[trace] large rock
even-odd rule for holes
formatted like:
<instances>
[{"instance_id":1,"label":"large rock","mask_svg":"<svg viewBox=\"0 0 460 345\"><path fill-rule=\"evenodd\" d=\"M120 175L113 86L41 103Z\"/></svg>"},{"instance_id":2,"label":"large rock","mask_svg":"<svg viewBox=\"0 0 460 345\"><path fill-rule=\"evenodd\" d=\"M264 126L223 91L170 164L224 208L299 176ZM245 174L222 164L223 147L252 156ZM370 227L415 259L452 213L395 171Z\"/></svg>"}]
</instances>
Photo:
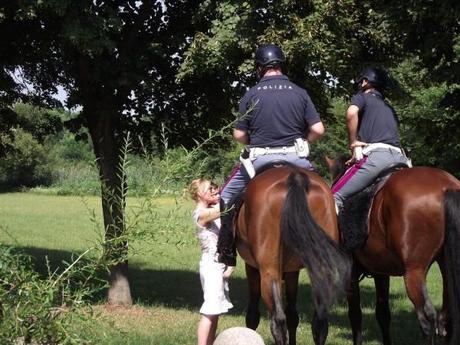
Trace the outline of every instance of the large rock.
<instances>
[{"instance_id":1,"label":"large rock","mask_svg":"<svg viewBox=\"0 0 460 345\"><path fill-rule=\"evenodd\" d=\"M214 341L213 345L265 345L265 344L262 338L258 333L251 329L243 327L233 327L225 330L220 333Z\"/></svg>"}]
</instances>

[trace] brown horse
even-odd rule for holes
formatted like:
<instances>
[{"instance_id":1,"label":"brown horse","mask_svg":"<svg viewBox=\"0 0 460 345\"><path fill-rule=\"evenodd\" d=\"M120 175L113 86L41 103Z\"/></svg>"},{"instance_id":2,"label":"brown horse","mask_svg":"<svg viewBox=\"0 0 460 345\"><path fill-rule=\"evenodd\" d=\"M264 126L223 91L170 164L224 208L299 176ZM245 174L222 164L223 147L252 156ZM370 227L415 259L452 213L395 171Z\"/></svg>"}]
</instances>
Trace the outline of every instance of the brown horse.
<instances>
[{"instance_id":1,"label":"brown horse","mask_svg":"<svg viewBox=\"0 0 460 345\"><path fill-rule=\"evenodd\" d=\"M363 273L371 274L375 282L377 299L376 306L376 316L382 332L384 345L390 345L389 276L403 276L407 293L415 308L420 326L427 344L435 344L436 335L442 335L449 344L456 345L460 344L460 181L448 173L439 169L426 167L415 167L394 172L373 198L368 220L367 239L363 246L353 251L354 260L351 285L348 295L349 313L355 345L362 344L362 314L360 305L359 276ZM426 276L431 265L435 260L439 265L443 280L443 302L442 309L438 315L428 295L426 284ZM335 171L335 183L345 171L344 158L340 161L328 161L332 172Z\"/></svg>"},{"instance_id":2,"label":"brown horse","mask_svg":"<svg viewBox=\"0 0 460 345\"><path fill-rule=\"evenodd\" d=\"M246 324L249 328L256 329L260 321L259 304L261 295L270 315L270 329L277 345L286 345L286 329L290 345L296 345L296 331L299 321L296 304L299 271L303 266L307 267L311 281L314 306L312 329L315 344L324 344L328 333L327 311L335 296L341 290L345 291L344 281L348 281L351 263L348 256L338 249L338 230L333 198L328 186L319 175L313 172L288 165L263 171L248 184L236 222L236 242L238 251L246 263L246 270L249 286L249 304L246 316ZM282 283L283 279L287 307L283 308L282 297Z\"/></svg>"}]
</instances>

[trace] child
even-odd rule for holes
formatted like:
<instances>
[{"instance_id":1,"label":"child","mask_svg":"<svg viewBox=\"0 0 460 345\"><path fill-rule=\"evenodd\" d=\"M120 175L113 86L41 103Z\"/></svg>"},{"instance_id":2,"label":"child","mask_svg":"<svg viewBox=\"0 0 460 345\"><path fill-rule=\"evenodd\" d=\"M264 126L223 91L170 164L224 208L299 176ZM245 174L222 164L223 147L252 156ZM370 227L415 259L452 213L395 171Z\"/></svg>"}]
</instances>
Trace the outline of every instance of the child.
<instances>
[{"instance_id":1,"label":"child","mask_svg":"<svg viewBox=\"0 0 460 345\"><path fill-rule=\"evenodd\" d=\"M200 310L202 316L198 326L198 345L212 345L216 334L219 314L226 313L232 306L228 296L228 278L235 267L228 267L216 261L217 240L220 227L220 216L219 203L220 197L218 189L216 185L205 179L194 179L189 187L189 191L192 198L196 203L196 207L193 213L193 220L197 227L197 236L199 240L202 254L199 269L204 298L204 302Z\"/></svg>"}]
</instances>

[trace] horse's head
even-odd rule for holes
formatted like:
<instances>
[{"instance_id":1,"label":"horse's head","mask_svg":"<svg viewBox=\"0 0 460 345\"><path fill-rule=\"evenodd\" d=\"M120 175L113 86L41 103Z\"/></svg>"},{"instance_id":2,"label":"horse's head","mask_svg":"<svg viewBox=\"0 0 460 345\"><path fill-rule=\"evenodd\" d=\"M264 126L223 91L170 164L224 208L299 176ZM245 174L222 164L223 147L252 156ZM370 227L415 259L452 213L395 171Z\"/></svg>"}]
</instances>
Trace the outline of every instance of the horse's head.
<instances>
[{"instance_id":1,"label":"horse's head","mask_svg":"<svg viewBox=\"0 0 460 345\"><path fill-rule=\"evenodd\" d=\"M334 185L340 177L344 174L348 167L347 168L346 163L349 159L349 156L345 155L341 155L333 159L326 156L325 159L328 166L329 171L331 175L332 181L332 185Z\"/></svg>"}]
</instances>

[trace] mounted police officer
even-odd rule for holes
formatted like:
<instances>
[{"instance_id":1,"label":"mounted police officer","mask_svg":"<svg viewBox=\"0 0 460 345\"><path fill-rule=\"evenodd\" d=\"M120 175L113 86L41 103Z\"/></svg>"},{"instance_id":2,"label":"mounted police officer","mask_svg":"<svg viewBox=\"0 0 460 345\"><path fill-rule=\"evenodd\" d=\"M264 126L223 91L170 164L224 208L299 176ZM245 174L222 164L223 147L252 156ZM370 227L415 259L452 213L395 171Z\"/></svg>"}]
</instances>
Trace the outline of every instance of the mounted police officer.
<instances>
[{"instance_id":1,"label":"mounted police officer","mask_svg":"<svg viewBox=\"0 0 460 345\"><path fill-rule=\"evenodd\" d=\"M398 120L394 109L385 101L383 93L388 83L388 76L386 72L377 68L366 68L357 79L357 84L359 91L352 99L346 113L349 147L353 153L352 157L346 164L352 166L335 184L332 190L339 212L343 206L344 200L371 184L383 170L394 164L401 163L410 164L400 145L398 130Z\"/></svg>"},{"instance_id":2,"label":"mounted police officer","mask_svg":"<svg viewBox=\"0 0 460 345\"><path fill-rule=\"evenodd\" d=\"M233 215L232 206L235 200L245 187L256 170L267 163L280 160L289 162L307 169L314 169L307 157L309 153L309 143L313 142L321 137L325 130L315 107L306 91L293 83L282 72L282 65L285 61L284 54L279 46L272 44L260 46L255 55L255 67L260 79L259 83L246 92L239 105L240 120L236 122L233 134L235 140L247 146L240 159L242 162L233 172L221 191L221 199L225 204L221 206L222 228L220 232L218 245L219 261L231 266L236 265L236 253L234 249L232 219Z\"/></svg>"}]
</instances>

